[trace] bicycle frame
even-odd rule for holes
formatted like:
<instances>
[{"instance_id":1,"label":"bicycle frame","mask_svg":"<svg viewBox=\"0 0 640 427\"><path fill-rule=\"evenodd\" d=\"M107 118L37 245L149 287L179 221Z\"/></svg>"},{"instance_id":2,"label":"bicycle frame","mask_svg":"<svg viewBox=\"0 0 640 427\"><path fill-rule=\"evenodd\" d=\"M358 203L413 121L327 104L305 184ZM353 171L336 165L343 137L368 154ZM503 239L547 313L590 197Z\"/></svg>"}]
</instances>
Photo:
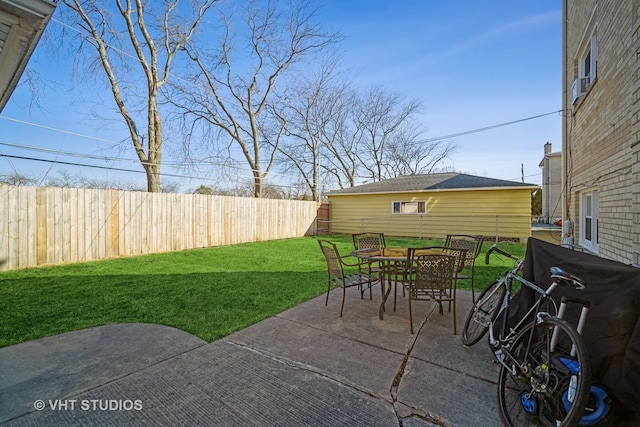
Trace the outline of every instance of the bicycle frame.
<instances>
[{"instance_id":1,"label":"bicycle frame","mask_svg":"<svg viewBox=\"0 0 640 427\"><path fill-rule=\"evenodd\" d=\"M495 349L494 353L496 360L515 375L516 365L511 366L507 365L506 356L512 361L517 360L509 353L509 344L515 337L518 331L532 319L541 322L544 316L551 315L548 312L540 311L540 307L544 303L552 302L554 309L554 314L558 312L558 308L555 303L549 296L559 285L553 281L546 291L533 283L517 275L523 264L523 260L516 258L505 252L503 254L517 260L516 264L512 270L506 273L504 280L506 290L502 306L495 320L500 319L499 337L495 336L494 331L495 321L490 322L489 327L489 343ZM534 291L538 296L536 302L518 322L518 323L509 330L508 325L509 311L513 285L513 279Z\"/></svg>"},{"instance_id":2,"label":"bicycle frame","mask_svg":"<svg viewBox=\"0 0 640 427\"><path fill-rule=\"evenodd\" d=\"M603 419L610 410L607 393L601 388L590 386L591 374L586 346L580 336L589 310L589 303L580 299L563 297L559 305L550 296L560 286L570 285L577 289L584 289L586 285L578 278L557 267L551 267L551 282L546 290L519 276L524 261L494 246L487 253L485 261L488 265L491 252L497 252L516 261L514 267L500 279L489 286L491 290L478 301L468 316L465 332L470 320L486 327L488 319L489 342L497 362L501 365L498 384L499 404L503 421L508 425L520 425L520 417L533 416L546 423L573 425L579 420L586 422ZM519 315L515 325L509 326L510 306L514 282L534 292L534 302L523 316ZM577 328L563 319L569 303L582 305ZM590 394L594 396L603 396L595 410L582 415ZM475 343L480 337L477 327L473 327L471 343ZM496 308L502 294L502 301L496 314Z\"/></svg>"}]
</instances>

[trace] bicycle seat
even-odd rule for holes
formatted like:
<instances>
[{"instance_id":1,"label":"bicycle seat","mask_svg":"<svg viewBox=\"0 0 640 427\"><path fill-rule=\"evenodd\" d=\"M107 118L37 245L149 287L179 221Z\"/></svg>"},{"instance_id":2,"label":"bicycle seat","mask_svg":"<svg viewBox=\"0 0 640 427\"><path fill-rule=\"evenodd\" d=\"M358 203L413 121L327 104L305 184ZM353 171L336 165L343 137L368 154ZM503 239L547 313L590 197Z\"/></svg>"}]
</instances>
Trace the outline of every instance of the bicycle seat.
<instances>
[{"instance_id":1,"label":"bicycle seat","mask_svg":"<svg viewBox=\"0 0 640 427\"><path fill-rule=\"evenodd\" d=\"M565 285L568 284L572 286L576 289L581 290L586 288L586 284L579 278L563 271L560 267L551 267L550 271L551 273L551 279L555 282L561 285Z\"/></svg>"}]
</instances>

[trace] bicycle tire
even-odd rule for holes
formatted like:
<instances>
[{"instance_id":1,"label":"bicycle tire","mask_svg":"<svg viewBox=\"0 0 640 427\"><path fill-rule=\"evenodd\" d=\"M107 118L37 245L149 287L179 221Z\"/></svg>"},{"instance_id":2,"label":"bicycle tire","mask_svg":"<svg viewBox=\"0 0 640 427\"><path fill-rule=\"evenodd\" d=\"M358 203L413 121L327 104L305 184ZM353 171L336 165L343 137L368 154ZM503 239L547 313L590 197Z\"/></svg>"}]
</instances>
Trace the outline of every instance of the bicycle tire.
<instances>
[{"instance_id":1,"label":"bicycle tire","mask_svg":"<svg viewBox=\"0 0 640 427\"><path fill-rule=\"evenodd\" d=\"M477 343L486 333L489 327L490 322L494 321L501 307L506 291L505 282L501 279L494 282L481 292L476 302L468 314L464 326L462 336L462 343L466 346L471 346Z\"/></svg>"},{"instance_id":2,"label":"bicycle tire","mask_svg":"<svg viewBox=\"0 0 640 427\"><path fill-rule=\"evenodd\" d=\"M515 376L505 366L501 366L498 381L498 400L502 421L507 426L569 426L578 425L588 401L591 378L591 370L586 347L582 338L570 323L548 315L541 323L532 323L518 333L509 347L509 351L525 369L517 369ZM559 339L555 349L551 352L550 345L551 336L555 327L558 327ZM575 346L575 355L570 354L571 345ZM530 352L525 352L531 337Z\"/></svg>"}]
</instances>

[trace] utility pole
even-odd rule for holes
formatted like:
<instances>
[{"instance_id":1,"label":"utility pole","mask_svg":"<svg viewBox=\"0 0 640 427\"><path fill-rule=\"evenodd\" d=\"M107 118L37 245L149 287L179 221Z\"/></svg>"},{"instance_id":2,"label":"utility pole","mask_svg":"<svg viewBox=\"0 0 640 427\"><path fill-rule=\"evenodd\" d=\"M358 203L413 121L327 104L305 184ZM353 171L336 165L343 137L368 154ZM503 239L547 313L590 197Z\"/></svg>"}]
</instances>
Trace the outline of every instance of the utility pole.
<instances>
[{"instance_id":1,"label":"utility pole","mask_svg":"<svg viewBox=\"0 0 640 427\"><path fill-rule=\"evenodd\" d=\"M523 184L524 182L524 167L522 162L521 164L521 178Z\"/></svg>"}]
</instances>

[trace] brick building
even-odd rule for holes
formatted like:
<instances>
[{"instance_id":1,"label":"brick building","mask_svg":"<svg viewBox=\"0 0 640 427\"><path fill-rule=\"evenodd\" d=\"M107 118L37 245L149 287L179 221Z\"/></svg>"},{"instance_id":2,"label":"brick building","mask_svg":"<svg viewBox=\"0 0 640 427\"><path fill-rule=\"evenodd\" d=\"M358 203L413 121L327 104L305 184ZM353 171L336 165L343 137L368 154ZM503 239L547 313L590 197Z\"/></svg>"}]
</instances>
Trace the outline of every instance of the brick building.
<instances>
[{"instance_id":1,"label":"brick building","mask_svg":"<svg viewBox=\"0 0 640 427\"><path fill-rule=\"evenodd\" d=\"M577 244L603 257L640 266L640 0L563 0L563 108L566 112L563 118L563 209L565 241Z\"/></svg>"}]
</instances>

